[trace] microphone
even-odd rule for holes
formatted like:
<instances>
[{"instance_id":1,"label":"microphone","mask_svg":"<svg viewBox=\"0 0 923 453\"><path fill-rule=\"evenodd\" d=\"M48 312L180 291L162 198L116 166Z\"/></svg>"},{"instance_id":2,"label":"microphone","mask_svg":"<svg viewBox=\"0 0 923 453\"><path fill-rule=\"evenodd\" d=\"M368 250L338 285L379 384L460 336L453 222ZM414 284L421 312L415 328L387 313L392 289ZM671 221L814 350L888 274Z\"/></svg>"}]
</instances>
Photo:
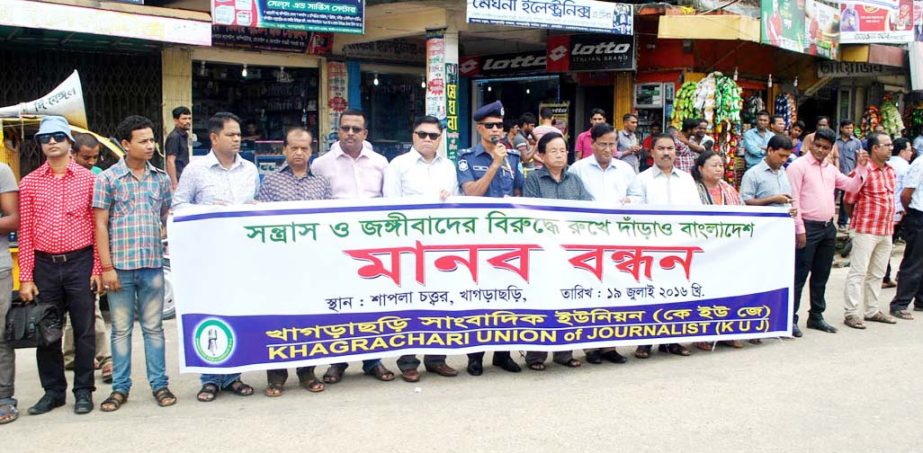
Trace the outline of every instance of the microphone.
<instances>
[{"instance_id":1,"label":"microphone","mask_svg":"<svg viewBox=\"0 0 923 453\"><path fill-rule=\"evenodd\" d=\"M504 159L503 168L507 171L512 175L513 174L510 162L509 161L507 156L505 156ZM492 136L490 139L491 143L495 146L499 143L500 139L496 136Z\"/></svg>"}]
</instances>

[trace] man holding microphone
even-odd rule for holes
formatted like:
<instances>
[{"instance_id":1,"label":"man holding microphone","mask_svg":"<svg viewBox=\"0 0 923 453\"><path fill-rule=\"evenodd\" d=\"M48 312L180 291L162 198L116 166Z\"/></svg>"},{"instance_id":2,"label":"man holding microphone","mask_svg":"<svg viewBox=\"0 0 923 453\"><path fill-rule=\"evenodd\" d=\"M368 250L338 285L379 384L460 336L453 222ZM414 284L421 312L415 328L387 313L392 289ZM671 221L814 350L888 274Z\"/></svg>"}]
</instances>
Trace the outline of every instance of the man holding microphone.
<instances>
[{"instance_id":1,"label":"man holding microphone","mask_svg":"<svg viewBox=\"0 0 923 453\"><path fill-rule=\"evenodd\" d=\"M469 196L482 196L499 198L522 195L523 179L520 167L520 156L517 150L508 150L499 142L503 134L503 107L500 100L479 108L473 115L473 119L476 123L480 141L474 147L460 152L457 161L457 173L461 194ZM522 370L511 357L509 351L495 351L492 364L510 372L518 372ZM483 363L484 352L468 354L469 360L467 368L468 373L474 376L483 374Z\"/></svg>"}]
</instances>

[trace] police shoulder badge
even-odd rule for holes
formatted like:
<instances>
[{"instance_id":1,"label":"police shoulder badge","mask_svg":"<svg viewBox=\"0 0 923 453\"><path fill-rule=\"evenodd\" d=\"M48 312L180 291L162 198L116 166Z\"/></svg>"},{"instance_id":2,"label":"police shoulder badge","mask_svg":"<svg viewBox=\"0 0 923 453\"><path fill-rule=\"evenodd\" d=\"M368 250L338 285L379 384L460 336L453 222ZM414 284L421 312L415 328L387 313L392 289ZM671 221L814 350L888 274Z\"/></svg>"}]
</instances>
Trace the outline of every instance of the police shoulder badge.
<instances>
[{"instance_id":1,"label":"police shoulder badge","mask_svg":"<svg viewBox=\"0 0 923 453\"><path fill-rule=\"evenodd\" d=\"M469 167L468 163L466 159L459 159L458 163L458 167L460 171L468 171Z\"/></svg>"}]
</instances>

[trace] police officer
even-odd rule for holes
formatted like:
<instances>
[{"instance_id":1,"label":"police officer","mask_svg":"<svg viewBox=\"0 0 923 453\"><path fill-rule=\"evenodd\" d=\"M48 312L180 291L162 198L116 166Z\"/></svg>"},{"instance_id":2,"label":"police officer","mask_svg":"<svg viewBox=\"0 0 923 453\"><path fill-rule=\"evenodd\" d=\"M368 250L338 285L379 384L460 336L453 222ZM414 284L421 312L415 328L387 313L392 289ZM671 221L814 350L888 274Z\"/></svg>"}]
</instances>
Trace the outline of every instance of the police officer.
<instances>
[{"instance_id":1,"label":"police officer","mask_svg":"<svg viewBox=\"0 0 923 453\"><path fill-rule=\"evenodd\" d=\"M461 151L458 157L457 170L458 179L462 194L469 196L483 196L501 198L505 196L522 196L523 178L520 166L520 154L515 150L508 150L500 141L503 135L503 107L500 100L479 108L472 116L477 125L480 142L470 149ZM509 351L495 351L492 364L510 372L518 372L522 370L512 358ZM468 354L467 372L475 377L483 373L483 363L484 352Z\"/></svg>"}]
</instances>

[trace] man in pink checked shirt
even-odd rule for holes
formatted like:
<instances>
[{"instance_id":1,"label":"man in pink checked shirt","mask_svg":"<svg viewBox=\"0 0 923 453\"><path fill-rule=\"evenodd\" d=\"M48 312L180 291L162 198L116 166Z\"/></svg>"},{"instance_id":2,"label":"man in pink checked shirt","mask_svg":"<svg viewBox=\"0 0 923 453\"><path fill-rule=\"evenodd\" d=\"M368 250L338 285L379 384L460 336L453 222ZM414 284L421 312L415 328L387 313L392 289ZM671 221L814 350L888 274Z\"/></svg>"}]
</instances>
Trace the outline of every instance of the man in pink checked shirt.
<instances>
[{"instance_id":1,"label":"man in pink checked shirt","mask_svg":"<svg viewBox=\"0 0 923 453\"><path fill-rule=\"evenodd\" d=\"M595 125L606 123L606 115L604 110L599 108L594 108L591 112L590 123L590 127L585 131L578 135L575 150L575 160L579 160L593 155L593 152L591 132Z\"/></svg>"},{"instance_id":2,"label":"man in pink checked shirt","mask_svg":"<svg viewBox=\"0 0 923 453\"><path fill-rule=\"evenodd\" d=\"M863 151L858 154L856 171L849 177L844 175L834 166L825 161L836 141L836 135L830 128L817 129L811 148L788 167L787 171L792 191L792 204L796 211L796 247L795 294L793 320L793 336L798 337L803 336L797 325L802 290L810 273L810 309L806 327L834 334L838 330L824 320L823 313L826 307L825 290L831 269L835 251L836 229L832 219L835 211L834 189L851 193L860 190L867 175L868 154Z\"/></svg>"}]
</instances>

